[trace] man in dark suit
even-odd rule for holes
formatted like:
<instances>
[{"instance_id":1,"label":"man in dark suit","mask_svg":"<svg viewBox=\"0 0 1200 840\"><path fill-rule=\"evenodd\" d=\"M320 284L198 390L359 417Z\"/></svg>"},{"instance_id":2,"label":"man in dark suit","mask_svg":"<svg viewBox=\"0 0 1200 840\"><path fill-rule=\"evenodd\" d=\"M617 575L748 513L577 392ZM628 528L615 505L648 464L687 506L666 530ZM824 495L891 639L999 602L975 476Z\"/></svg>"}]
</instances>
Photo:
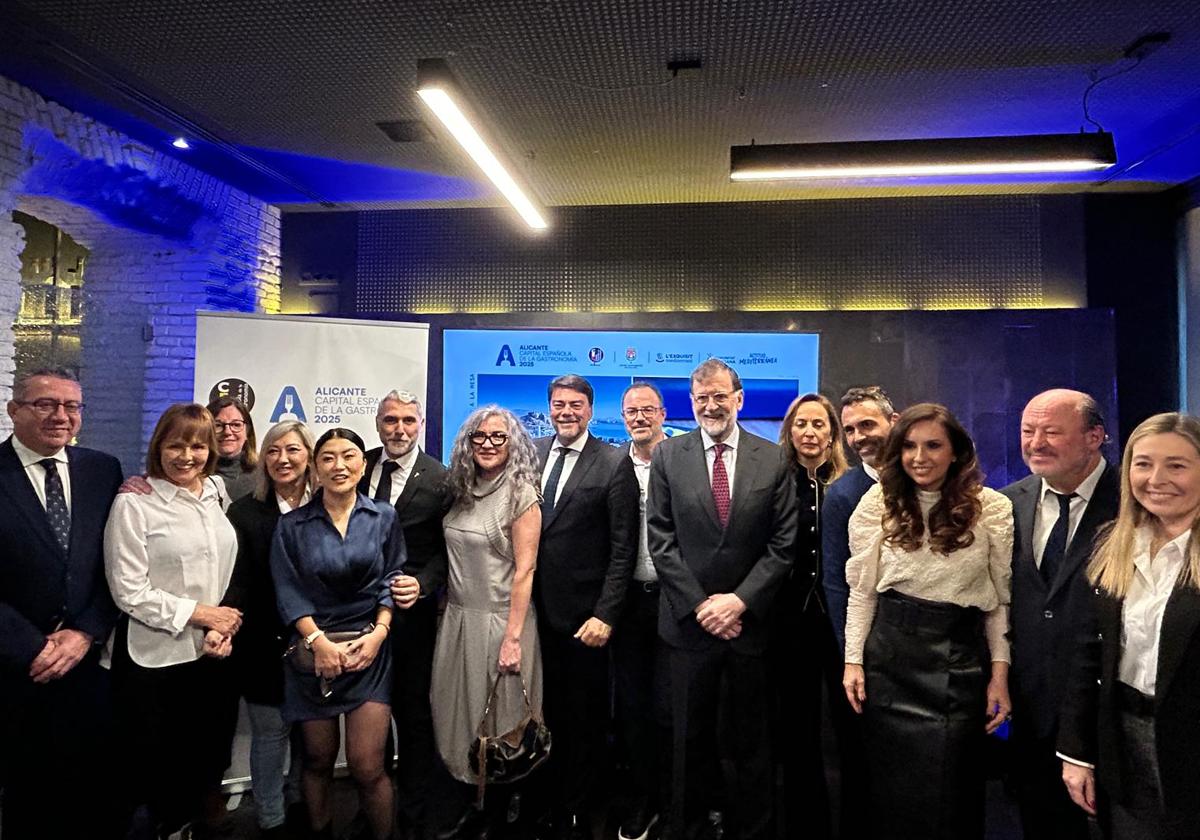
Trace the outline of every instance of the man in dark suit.
<instances>
[{"instance_id":1,"label":"man in dark suit","mask_svg":"<svg viewBox=\"0 0 1200 840\"><path fill-rule=\"evenodd\" d=\"M878 386L850 388L841 398L841 421L847 444L857 453L861 461L859 466L847 472L830 486L821 511L822 555L822 581L834 629L840 648L844 649L846 616L849 591L844 569L849 558L848 523L861 498L878 480L877 463L893 425L899 416L887 394Z\"/></svg>"},{"instance_id":2,"label":"man in dark suit","mask_svg":"<svg viewBox=\"0 0 1200 840\"><path fill-rule=\"evenodd\" d=\"M604 743L609 723L609 656L605 647L622 610L637 554L639 530L639 492L632 463L624 453L588 433L593 410L594 389L583 376L567 375L553 379L548 389L549 413L556 435L534 441L542 468L542 530L534 588L544 666L544 707L555 745L547 775L554 789L550 795L558 813L554 815L561 837L590 837L590 806L605 759Z\"/></svg>"},{"instance_id":3,"label":"man in dark suit","mask_svg":"<svg viewBox=\"0 0 1200 840\"><path fill-rule=\"evenodd\" d=\"M1038 394L1026 406L1021 417L1021 454L1033 474L1001 491L1013 502L1014 542L1011 617L1012 661L1011 667L1013 772L1025 838L1048 837L1083 840L1089 835L1085 813L1072 803L1061 780L1061 762L1055 753L1060 708L1080 627L1089 617L1090 593L1084 572L1096 531L1117 515L1119 500L1119 468L1106 463L1099 451L1106 437L1103 420L1094 398L1081 392L1057 389Z\"/></svg>"},{"instance_id":4,"label":"man in dark suit","mask_svg":"<svg viewBox=\"0 0 1200 840\"><path fill-rule=\"evenodd\" d=\"M391 390L380 402L375 422L382 446L366 452L366 466L359 490L372 498L394 505L404 532L407 557L404 573L392 583L392 594L398 609L394 613L392 629L393 680L392 711L398 735L398 808L410 840L423 840L434 832L428 814L430 782L437 766L430 703L430 686L434 643L436 634L438 593L447 579L447 558L441 521L449 501L443 465L418 447L425 421L419 397L408 392Z\"/></svg>"},{"instance_id":5,"label":"man in dark suit","mask_svg":"<svg viewBox=\"0 0 1200 840\"><path fill-rule=\"evenodd\" d=\"M718 837L724 829L721 808L732 807L732 837L760 840L773 836L773 789L766 661L768 618L772 603L791 566L798 523L794 482L777 446L740 429L736 420L745 398L737 372L716 358L701 363L691 374L691 396L698 429L659 444L652 463L649 490L648 541L661 586L659 634L668 647L673 723L672 813L669 828L674 838L700 831ZM721 783L721 758L729 761L734 771L728 785Z\"/></svg>"},{"instance_id":6,"label":"man in dark suit","mask_svg":"<svg viewBox=\"0 0 1200 840\"><path fill-rule=\"evenodd\" d=\"M3 828L4 837L112 837L118 832L110 765L113 756L108 672L100 666L100 653L118 615L104 577L103 536L109 510L123 477L118 460L106 454L68 445L80 429L83 405L80 385L68 371L44 369L17 378L7 409L14 433L0 445L0 591L0 763L0 783L4 785Z\"/></svg>"}]
</instances>

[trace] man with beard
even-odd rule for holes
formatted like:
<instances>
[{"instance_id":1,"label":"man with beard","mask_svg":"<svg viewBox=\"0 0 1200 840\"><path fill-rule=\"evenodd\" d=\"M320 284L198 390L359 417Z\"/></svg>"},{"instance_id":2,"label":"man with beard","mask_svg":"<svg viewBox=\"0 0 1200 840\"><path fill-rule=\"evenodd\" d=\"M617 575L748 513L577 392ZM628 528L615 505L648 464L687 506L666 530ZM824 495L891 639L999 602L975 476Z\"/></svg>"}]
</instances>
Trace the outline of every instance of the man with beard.
<instances>
[{"instance_id":1,"label":"man with beard","mask_svg":"<svg viewBox=\"0 0 1200 840\"><path fill-rule=\"evenodd\" d=\"M698 430L661 442L652 462L649 494L648 539L661 587L659 634L668 647L673 743L671 830L673 838L699 833L714 838L726 831L721 810L730 808L729 837L762 840L773 835L773 790L766 659L768 617L775 595L791 567L797 523L794 481L777 445L744 431L736 421L745 398L738 374L722 360L709 358L691 373L690 392ZM721 778L721 759L727 760L733 772L725 785Z\"/></svg>"},{"instance_id":2,"label":"man with beard","mask_svg":"<svg viewBox=\"0 0 1200 840\"><path fill-rule=\"evenodd\" d=\"M861 458L861 465L846 473L829 487L822 510L822 543L823 585L826 595L830 617L840 647L844 653L846 616L849 590L845 575L845 569L849 554L848 522L860 499L879 479L876 464L893 425L899 416L888 396L880 386L850 388L841 399L841 419L847 443Z\"/></svg>"},{"instance_id":3,"label":"man with beard","mask_svg":"<svg viewBox=\"0 0 1200 840\"><path fill-rule=\"evenodd\" d=\"M658 640L659 582L649 551L646 525L647 491L653 452L666 437L663 428L665 413L662 392L650 382L635 382L626 389L622 398L622 417L631 440L628 451L639 484L641 525L636 564L619 631L614 634L614 658L618 722L630 770L632 800L619 829L619 840L645 840L658 821L666 785L660 775L668 763L669 733L666 729L666 677Z\"/></svg>"},{"instance_id":4,"label":"man with beard","mask_svg":"<svg viewBox=\"0 0 1200 840\"><path fill-rule=\"evenodd\" d=\"M430 704L430 684L437 619L437 596L447 577L447 559L441 521L448 503L444 466L417 446L425 424L421 402L415 394L392 390L380 401L375 422L382 446L366 453L366 466L359 490L376 500L394 505L404 532L407 557L403 574L392 583L392 596L398 609L393 613L391 637L393 662L392 712L398 735L397 805L410 840L423 840L434 833L428 808L430 783L436 764Z\"/></svg>"},{"instance_id":5,"label":"man with beard","mask_svg":"<svg viewBox=\"0 0 1200 840\"><path fill-rule=\"evenodd\" d=\"M1107 464L1099 451L1105 439L1104 423L1095 399L1080 391L1053 389L1034 396L1022 412L1020 433L1022 456L1033 474L1003 489L1013 503L1014 533L1011 620L1012 658L1011 662L1013 774L1025 838L1084 840L1089 835L1086 814L1072 802L1061 780L1062 764L1055 751L1061 703L1081 623L1090 615L1092 594L1084 572L1097 530L1117 516L1120 492L1119 465Z\"/></svg>"}]
</instances>

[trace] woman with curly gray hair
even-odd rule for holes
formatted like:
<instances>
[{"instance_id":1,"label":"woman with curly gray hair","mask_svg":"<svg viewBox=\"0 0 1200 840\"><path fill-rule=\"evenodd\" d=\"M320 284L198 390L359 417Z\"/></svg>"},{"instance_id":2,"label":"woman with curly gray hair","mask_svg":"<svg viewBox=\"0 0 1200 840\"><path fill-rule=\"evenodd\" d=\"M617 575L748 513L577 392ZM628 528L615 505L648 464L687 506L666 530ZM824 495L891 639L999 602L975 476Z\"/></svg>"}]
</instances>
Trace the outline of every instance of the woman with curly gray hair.
<instances>
[{"instance_id":1,"label":"woman with curly gray hair","mask_svg":"<svg viewBox=\"0 0 1200 840\"><path fill-rule=\"evenodd\" d=\"M453 778L475 785L479 780L468 765L468 754L494 682L504 673L517 676L500 680L486 735L506 733L521 721L525 713L524 687L536 713L540 716L542 688L541 660L531 591L541 529L538 459L529 435L509 410L489 405L472 412L458 432L452 450L448 480L454 502L443 523L449 561L447 603L436 641L431 693L434 730L439 751ZM463 822L476 818L478 812L467 811Z\"/></svg>"}]
</instances>

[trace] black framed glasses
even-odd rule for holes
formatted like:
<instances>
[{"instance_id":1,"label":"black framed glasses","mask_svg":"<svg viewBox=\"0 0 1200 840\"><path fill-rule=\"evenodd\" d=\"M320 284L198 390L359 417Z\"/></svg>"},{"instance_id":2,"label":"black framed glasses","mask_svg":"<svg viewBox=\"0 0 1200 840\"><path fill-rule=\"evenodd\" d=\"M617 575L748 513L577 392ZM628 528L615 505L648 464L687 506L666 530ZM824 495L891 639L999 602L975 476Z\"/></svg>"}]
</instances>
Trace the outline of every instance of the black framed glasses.
<instances>
[{"instance_id":1,"label":"black framed glasses","mask_svg":"<svg viewBox=\"0 0 1200 840\"><path fill-rule=\"evenodd\" d=\"M505 445L509 438L509 434L502 432L494 432L490 433L480 432L476 432L469 435L469 440L475 446L480 447L490 442L494 447L501 447Z\"/></svg>"},{"instance_id":2,"label":"black framed glasses","mask_svg":"<svg viewBox=\"0 0 1200 840\"><path fill-rule=\"evenodd\" d=\"M246 427L246 423L242 420L229 421L231 422L214 421L214 426L217 433L220 434L226 431L237 433L242 432Z\"/></svg>"},{"instance_id":3,"label":"black framed glasses","mask_svg":"<svg viewBox=\"0 0 1200 840\"><path fill-rule=\"evenodd\" d=\"M31 401L15 401L17 405L28 407L41 416L49 416L57 412L60 406L70 416L80 415L84 407L84 403L77 401L62 401L49 398L42 398Z\"/></svg>"}]
</instances>

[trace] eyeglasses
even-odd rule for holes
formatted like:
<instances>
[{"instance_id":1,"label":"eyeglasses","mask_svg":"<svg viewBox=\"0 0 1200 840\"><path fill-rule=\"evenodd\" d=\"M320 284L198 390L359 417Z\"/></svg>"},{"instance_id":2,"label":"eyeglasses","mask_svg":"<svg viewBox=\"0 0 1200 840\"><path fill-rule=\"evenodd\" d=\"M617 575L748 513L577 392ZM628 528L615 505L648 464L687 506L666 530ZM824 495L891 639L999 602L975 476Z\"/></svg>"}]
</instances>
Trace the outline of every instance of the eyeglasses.
<instances>
[{"instance_id":1,"label":"eyeglasses","mask_svg":"<svg viewBox=\"0 0 1200 840\"><path fill-rule=\"evenodd\" d=\"M240 433L245 429L246 423L242 420L229 421L231 422L214 421L215 430L219 434L223 433L227 431L235 433Z\"/></svg>"},{"instance_id":2,"label":"eyeglasses","mask_svg":"<svg viewBox=\"0 0 1200 840\"><path fill-rule=\"evenodd\" d=\"M662 406L650 406L648 407L631 407L623 409L622 413L625 418L630 419L636 419L639 415L643 415L650 417L655 415L662 410Z\"/></svg>"},{"instance_id":3,"label":"eyeglasses","mask_svg":"<svg viewBox=\"0 0 1200 840\"><path fill-rule=\"evenodd\" d=\"M67 415L76 416L82 412L85 403L74 401L63 401L47 398L30 401L15 401L17 405L29 407L37 414L43 416L49 416L55 414L61 406Z\"/></svg>"},{"instance_id":4,"label":"eyeglasses","mask_svg":"<svg viewBox=\"0 0 1200 840\"><path fill-rule=\"evenodd\" d=\"M691 398L694 404L698 406L705 406L710 402L714 403L718 406L722 406L729 402L732 396L730 393L716 393L714 394L693 394Z\"/></svg>"},{"instance_id":5,"label":"eyeglasses","mask_svg":"<svg viewBox=\"0 0 1200 840\"><path fill-rule=\"evenodd\" d=\"M495 447L501 447L505 445L509 439L509 435L503 432L494 432L490 433L476 432L469 435L469 440L474 446L481 447L489 442Z\"/></svg>"}]
</instances>

